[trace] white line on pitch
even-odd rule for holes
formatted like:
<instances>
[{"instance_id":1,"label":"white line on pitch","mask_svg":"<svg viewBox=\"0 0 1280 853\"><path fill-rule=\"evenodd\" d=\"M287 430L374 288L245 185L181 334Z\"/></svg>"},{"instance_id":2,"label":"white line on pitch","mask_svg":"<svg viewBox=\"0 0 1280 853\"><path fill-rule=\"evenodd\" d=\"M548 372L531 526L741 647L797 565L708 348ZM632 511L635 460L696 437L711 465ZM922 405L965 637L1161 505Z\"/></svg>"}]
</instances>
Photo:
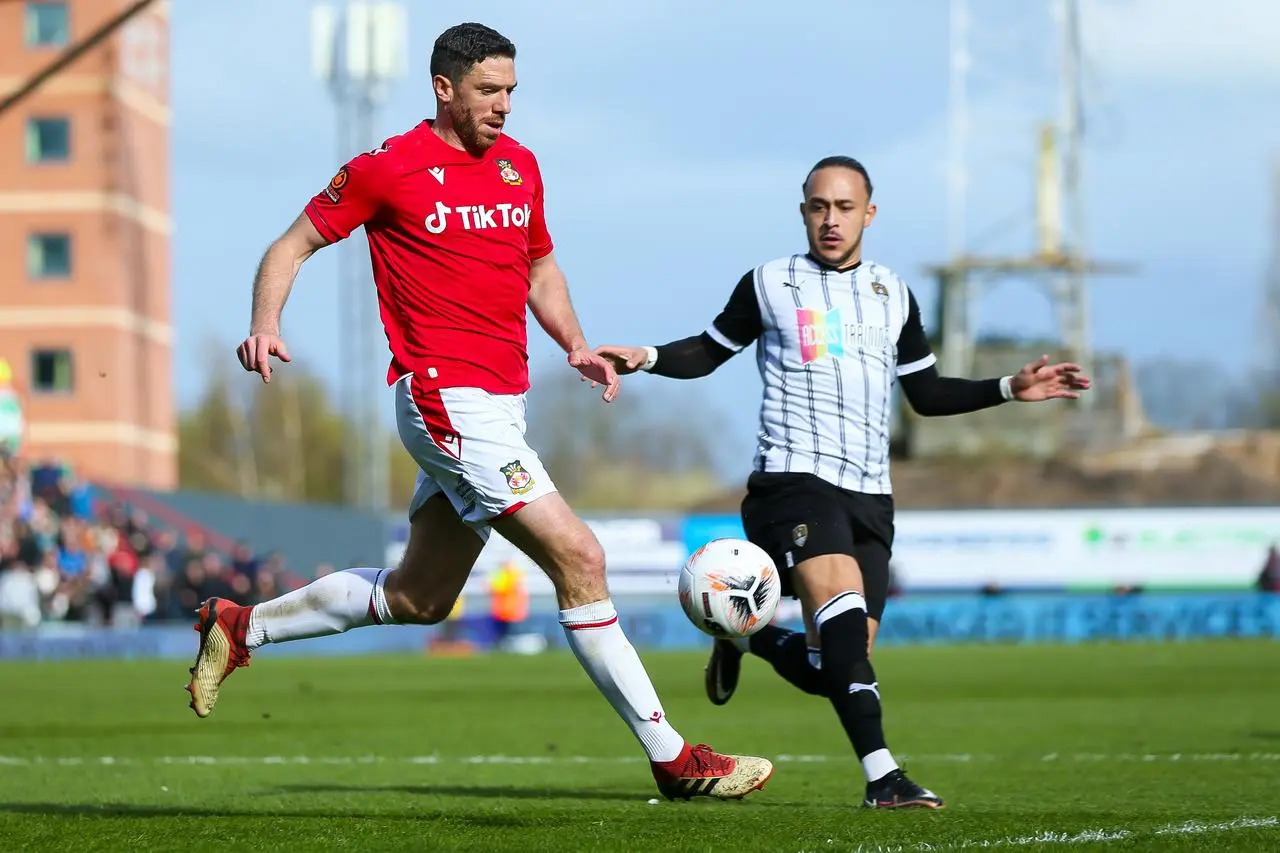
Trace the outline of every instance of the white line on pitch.
<instances>
[{"instance_id":1,"label":"white line on pitch","mask_svg":"<svg viewBox=\"0 0 1280 853\"><path fill-rule=\"evenodd\" d=\"M1280 826L1280 819L1273 817L1260 818L1240 818L1225 822L1211 823L1189 820L1179 824L1162 826L1153 830L1109 829L1089 829L1078 831L1044 831L1025 836L1009 836L993 839L972 839L949 842L923 842L901 845L862 845L852 848L852 853L919 853L982 848L1031 846L1036 845L1070 845L1106 843L1153 836L1193 835ZM830 853L832 847L822 847L823 853Z\"/></svg>"},{"instance_id":2,"label":"white line on pitch","mask_svg":"<svg viewBox=\"0 0 1280 853\"><path fill-rule=\"evenodd\" d=\"M622 764L643 762L642 756L519 756L495 754L489 755L455 756L428 755L420 756L317 756L295 755L235 756L157 756L153 757L123 756L0 756L0 767L113 765L327 765L394 764L428 765L451 764L546 765L579 764ZM1179 762L1280 763L1280 753L1252 752L1248 753L1050 753L1041 755L943 754L909 754L900 756L900 760L924 763L1025 762L1053 763L1058 762L1162 763ZM776 763L845 763L853 760L850 755L822 755L782 754L770 758Z\"/></svg>"}]
</instances>

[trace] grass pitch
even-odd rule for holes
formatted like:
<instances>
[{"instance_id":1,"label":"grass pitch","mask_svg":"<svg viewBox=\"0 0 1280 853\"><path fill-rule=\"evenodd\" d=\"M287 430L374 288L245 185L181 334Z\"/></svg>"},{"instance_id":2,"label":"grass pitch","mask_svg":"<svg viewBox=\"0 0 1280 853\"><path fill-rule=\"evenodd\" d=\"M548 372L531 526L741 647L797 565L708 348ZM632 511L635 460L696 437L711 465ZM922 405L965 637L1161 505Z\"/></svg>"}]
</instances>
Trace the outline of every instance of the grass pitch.
<instances>
[{"instance_id":1,"label":"grass pitch","mask_svg":"<svg viewBox=\"0 0 1280 853\"><path fill-rule=\"evenodd\" d=\"M658 796L638 745L567 653L449 659L402 657L303 659L264 654L228 682L213 717L198 721L186 706L186 661L0 664L0 836L5 850L497 850L918 851L1008 847L1030 850L1280 850L1280 643L1235 641L1197 644L885 648L876 655L890 745L913 777L948 800L944 812L871 812L859 808L863 778L828 704L790 689L759 659L747 660L740 692L723 709L710 705L700 691L704 654L643 653L672 722L692 741L771 757L778 767L768 787L740 802L648 802Z\"/></svg>"}]
</instances>

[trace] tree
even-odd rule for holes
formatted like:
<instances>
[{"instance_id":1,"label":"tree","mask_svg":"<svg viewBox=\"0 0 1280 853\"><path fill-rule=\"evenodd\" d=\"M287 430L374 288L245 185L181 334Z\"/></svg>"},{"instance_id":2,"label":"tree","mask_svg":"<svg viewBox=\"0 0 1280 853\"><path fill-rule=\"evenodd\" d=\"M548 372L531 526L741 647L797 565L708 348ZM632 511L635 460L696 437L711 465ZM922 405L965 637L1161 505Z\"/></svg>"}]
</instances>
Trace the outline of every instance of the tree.
<instances>
[{"instance_id":1,"label":"tree","mask_svg":"<svg viewBox=\"0 0 1280 853\"><path fill-rule=\"evenodd\" d=\"M702 393L690 387L642 388L633 379L614 403L605 405L599 398L599 389L591 389L570 370L535 380L527 415L529 440L561 491L575 507L590 509L679 509L723 491L724 485L715 474L717 450L714 412L706 407Z\"/></svg>"},{"instance_id":2,"label":"tree","mask_svg":"<svg viewBox=\"0 0 1280 853\"><path fill-rule=\"evenodd\" d=\"M529 397L528 436L560 490L576 506L588 509L678 509L718 493L725 487L716 476L716 420L697 389L685 387L666 389L628 387L615 403L607 405L570 370L539 381ZM218 358L201 400L179 417L179 479L181 488L232 494L246 498L343 504L343 455L354 451L352 423L338 411L323 381L296 362L277 369L266 386ZM392 507L408 505L419 470L390 428L382 438L390 446L389 503Z\"/></svg>"},{"instance_id":3,"label":"tree","mask_svg":"<svg viewBox=\"0 0 1280 853\"><path fill-rule=\"evenodd\" d=\"M233 494L247 498L342 504L343 456L353 448L348 439L354 433L348 420L337 410L323 381L298 363L276 370L269 385L255 381L219 360L201 400L178 418L180 487ZM389 500L392 506L406 503L411 496L417 468L404 451L397 436L389 430L380 438L390 445Z\"/></svg>"}]
</instances>

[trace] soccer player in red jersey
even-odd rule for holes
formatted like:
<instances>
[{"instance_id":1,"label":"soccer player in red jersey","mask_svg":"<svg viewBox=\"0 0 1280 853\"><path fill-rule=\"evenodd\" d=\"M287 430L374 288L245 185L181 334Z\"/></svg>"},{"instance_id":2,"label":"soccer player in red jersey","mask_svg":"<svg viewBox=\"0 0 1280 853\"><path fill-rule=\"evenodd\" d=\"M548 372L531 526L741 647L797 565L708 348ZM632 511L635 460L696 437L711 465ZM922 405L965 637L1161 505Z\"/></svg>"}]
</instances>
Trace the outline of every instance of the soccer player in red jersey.
<instances>
[{"instance_id":1,"label":"soccer player in red jersey","mask_svg":"<svg viewBox=\"0 0 1280 853\"><path fill-rule=\"evenodd\" d=\"M612 365L589 348L573 309L544 215L544 186L533 152L502 132L516 84L514 44L490 28L467 22L440 35L430 57L437 116L348 161L264 255L255 278L250 334L237 350L241 365L270 382L273 358L289 361L279 319L298 269L314 252L366 227L380 309L392 357L386 382L393 387L399 436L421 471L409 510L410 534L403 560L397 568L355 568L323 577L300 589L251 608L213 597L199 609L200 644L187 689L198 717L211 713L223 682L260 645L340 633L363 625L438 624L450 613L492 528L537 562L554 584L569 646L591 679L645 748L659 789L667 797L739 798L763 786L774 768L762 757L720 755L704 745L692 746L672 727L638 656L622 631L607 589L603 548L565 502L523 434L527 388L526 307L568 355L568 362L612 401L620 383Z\"/></svg>"}]
</instances>

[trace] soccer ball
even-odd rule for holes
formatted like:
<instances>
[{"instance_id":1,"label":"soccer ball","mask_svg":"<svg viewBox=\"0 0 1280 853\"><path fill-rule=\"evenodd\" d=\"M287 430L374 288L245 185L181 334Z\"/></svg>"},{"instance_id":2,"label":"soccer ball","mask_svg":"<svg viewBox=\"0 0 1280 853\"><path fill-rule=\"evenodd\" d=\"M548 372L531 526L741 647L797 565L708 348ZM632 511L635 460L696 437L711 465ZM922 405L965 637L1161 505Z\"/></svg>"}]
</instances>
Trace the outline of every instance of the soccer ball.
<instances>
[{"instance_id":1,"label":"soccer ball","mask_svg":"<svg viewBox=\"0 0 1280 853\"><path fill-rule=\"evenodd\" d=\"M776 611L781 595L780 579L772 558L761 548L746 540L733 538L720 538L708 542L688 558L680 573L678 585L679 598L685 614L702 631L716 638L729 639L750 636L769 623Z\"/></svg>"}]
</instances>

